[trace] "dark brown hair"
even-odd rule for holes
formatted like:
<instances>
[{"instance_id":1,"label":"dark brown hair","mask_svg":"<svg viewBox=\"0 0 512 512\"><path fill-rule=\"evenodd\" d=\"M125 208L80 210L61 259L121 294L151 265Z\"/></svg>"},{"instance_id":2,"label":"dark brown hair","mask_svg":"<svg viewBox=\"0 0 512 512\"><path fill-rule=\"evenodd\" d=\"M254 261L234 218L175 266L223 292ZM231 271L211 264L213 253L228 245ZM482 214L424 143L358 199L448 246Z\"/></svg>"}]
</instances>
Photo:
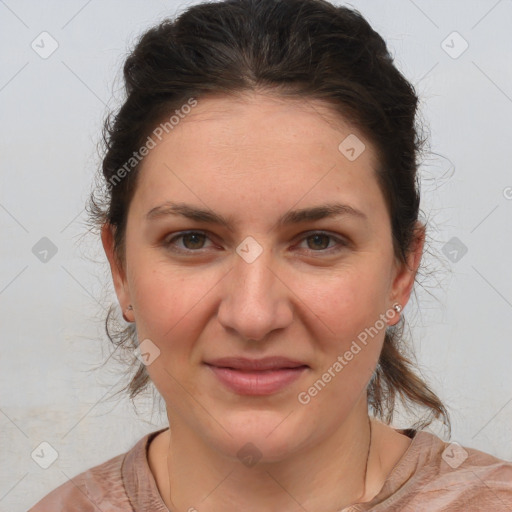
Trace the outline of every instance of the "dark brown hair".
<instances>
[{"instance_id":1,"label":"dark brown hair","mask_svg":"<svg viewBox=\"0 0 512 512\"><path fill-rule=\"evenodd\" d=\"M136 186L138 162L125 166L132 156L148 139L155 127L193 99L198 101L210 94L236 95L248 91L263 92L289 98L324 101L339 115L366 136L377 152L379 165L375 172L389 210L395 256L405 263L422 227L418 222L420 200L418 170L418 156L425 141L419 134L417 119L418 98L413 87L397 69L383 39L357 11L322 0L226 0L193 5L174 19L166 19L143 34L124 63L125 99L120 109L107 116L103 130L104 152L102 175L103 184L90 196L89 213L97 227L109 222L113 228L116 253L122 265L127 211ZM384 344L376 370L368 386L368 405L378 417L390 424L398 397L407 407L420 406L430 413L415 424L424 427L440 417L449 428L449 416L442 402L423 381L402 347L404 322L403 316L398 325L387 328ZM112 307L106 321L107 334L115 345L133 350L138 345L133 324L124 329L111 329L114 312ZM132 358L136 370L126 389L132 399L149 385L149 376L144 365Z\"/></svg>"}]
</instances>

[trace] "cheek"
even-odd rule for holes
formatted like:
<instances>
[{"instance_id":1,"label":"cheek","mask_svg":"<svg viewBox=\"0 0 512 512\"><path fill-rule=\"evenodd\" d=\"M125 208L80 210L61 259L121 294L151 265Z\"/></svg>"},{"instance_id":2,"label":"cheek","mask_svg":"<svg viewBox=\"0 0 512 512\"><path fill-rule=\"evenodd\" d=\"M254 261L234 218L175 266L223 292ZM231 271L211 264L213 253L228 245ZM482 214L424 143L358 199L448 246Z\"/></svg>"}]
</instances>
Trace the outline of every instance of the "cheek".
<instances>
[{"instance_id":1,"label":"cheek","mask_svg":"<svg viewBox=\"0 0 512 512\"><path fill-rule=\"evenodd\" d=\"M310 328L315 329L312 333L315 343L320 351L312 377L301 390L302 394L298 398L299 403L314 417L325 415L325 411L329 410L333 420L325 428L341 422L352 409L365 389L375 369L381 350L386 328L386 324L380 317L384 310L386 283L381 279L382 274L375 268L372 272L346 271L326 283L312 280L309 286L305 288L303 296L308 298L305 303L313 313Z\"/></svg>"},{"instance_id":2,"label":"cheek","mask_svg":"<svg viewBox=\"0 0 512 512\"><path fill-rule=\"evenodd\" d=\"M207 274L194 271L186 272L164 263L145 263L139 262L134 265L135 270L131 277L130 287L136 312L136 317L139 339L149 338L164 351L179 351L181 347L186 346L188 340L193 338L202 329L207 313L207 293L215 284L216 280ZM152 269L142 272L138 269Z\"/></svg>"},{"instance_id":3,"label":"cheek","mask_svg":"<svg viewBox=\"0 0 512 512\"><path fill-rule=\"evenodd\" d=\"M368 266L346 268L334 275L317 279L310 277L301 285L301 296L305 305L313 314L311 328L315 330L318 339L336 350L344 350L347 345L361 333L375 325L380 316L385 310L387 285L379 269ZM382 321L376 326L382 330Z\"/></svg>"},{"instance_id":4,"label":"cheek","mask_svg":"<svg viewBox=\"0 0 512 512\"><path fill-rule=\"evenodd\" d=\"M153 383L163 397L170 397L176 411L187 412L187 400L183 393L183 388L194 395L200 397L202 391L191 377L190 367L201 358L195 342L200 336L213 312L208 300L207 291L214 287L218 279L209 280L206 275L191 272L186 274L174 268L165 265L156 269L150 265L142 265L138 268L153 268L153 270L132 276L132 291L136 313L137 337L141 341L148 339L158 347L159 354L146 368Z\"/></svg>"}]
</instances>

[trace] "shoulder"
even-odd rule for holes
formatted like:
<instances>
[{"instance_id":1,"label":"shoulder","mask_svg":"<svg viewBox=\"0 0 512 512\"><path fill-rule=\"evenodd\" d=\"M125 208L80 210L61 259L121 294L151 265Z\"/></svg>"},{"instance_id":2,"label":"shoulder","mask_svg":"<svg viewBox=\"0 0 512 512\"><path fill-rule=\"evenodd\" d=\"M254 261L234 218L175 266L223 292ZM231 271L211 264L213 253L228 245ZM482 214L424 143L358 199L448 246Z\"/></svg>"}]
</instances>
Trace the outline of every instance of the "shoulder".
<instances>
[{"instance_id":1,"label":"shoulder","mask_svg":"<svg viewBox=\"0 0 512 512\"><path fill-rule=\"evenodd\" d=\"M96 512L100 510L106 510L119 512L132 509L127 504L121 476L121 468L127 453L117 456L101 464L91 468L70 479L49 493L32 508L28 512Z\"/></svg>"},{"instance_id":2,"label":"shoulder","mask_svg":"<svg viewBox=\"0 0 512 512\"><path fill-rule=\"evenodd\" d=\"M483 510L504 511L512 511L512 463L476 449L453 442L446 442L434 434L421 430L416 435L410 448L406 462L401 469L412 468L411 477L396 491L396 498L404 497L403 503L421 506L428 504L428 511L462 511L466 512Z\"/></svg>"},{"instance_id":3,"label":"shoulder","mask_svg":"<svg viewBox=\"0 0 512 512\"><path fill-rule=\"evenodd\" d=\"M28 511L31 512L95 512L102 510L113 512L125 512L133 510L125 486L123 477L128 464L136 465L141 457L145 457L145 447L153 433L146 435L141 439L128 451L122 454L118 455L71 478L45 496Z\"/></svg>"}]
</instances>

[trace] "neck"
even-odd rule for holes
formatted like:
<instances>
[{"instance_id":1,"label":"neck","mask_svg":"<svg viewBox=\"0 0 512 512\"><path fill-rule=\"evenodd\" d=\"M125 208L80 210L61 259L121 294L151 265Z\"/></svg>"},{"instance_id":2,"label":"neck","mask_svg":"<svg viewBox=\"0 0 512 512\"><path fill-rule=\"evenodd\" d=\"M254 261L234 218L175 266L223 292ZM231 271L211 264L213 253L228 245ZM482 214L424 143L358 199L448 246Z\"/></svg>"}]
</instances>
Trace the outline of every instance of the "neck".
<instances>
[{"instance_id":1,"label":"neck","mask_svg":"<svg viewBox=\"0 0 512 512\"><path fill-rule=\"evenodd\" d=\"M326 431L323 443L299 447L284 459L271 462L260 461L253 466L246 466L237 459L230 458L212 448L180 422L172 421L172 433L169 437L167 464L167 489L162 489L162 496L168 508L173 512L192 511L211 512L221 510L228 512L242 510L249 512L264 510L296 511L303 510L339 510L353 503L369 500L372 496L368 494L374 486L367 483L378 468L372 468L372 460L378 461L379 457L375 457L376 446L375 438L370 446L371 430L367 413L366 399L359 403L339 428L331 433Z\"/></svg>"}]
</instances>

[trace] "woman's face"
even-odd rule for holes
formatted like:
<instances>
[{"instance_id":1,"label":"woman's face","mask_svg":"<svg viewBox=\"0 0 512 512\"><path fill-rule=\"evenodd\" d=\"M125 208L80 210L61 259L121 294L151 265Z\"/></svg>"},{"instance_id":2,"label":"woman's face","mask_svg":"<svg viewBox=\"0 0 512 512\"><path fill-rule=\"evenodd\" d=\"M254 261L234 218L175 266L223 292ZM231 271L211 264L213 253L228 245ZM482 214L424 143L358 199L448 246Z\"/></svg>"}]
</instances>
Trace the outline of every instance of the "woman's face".
<instances>
[{"instance_id":1,"label":"woman's face","mask_svg":"<svg viewBox=\"0 0 512 512\"><path fill-rule=\"evenodd\" d=\"M133 315L150 377L165 400L171 428L184 429L196 439L233 457L249 441L270 461L319 442L335 432L365 396L365 388L376 366L387 326L399 321L392 304L406 304L415 275L394 260L389 216L374 170L376 163L374 151L362 135L341 122L319 103L276 99L254 94L239 100L223 97L202 99L145 157L128 215L124 269L115 266L107 229L103 236L121 306L133 305ZM260 360L277 356L283 360Z\"/></svg>"}]
</instances>

